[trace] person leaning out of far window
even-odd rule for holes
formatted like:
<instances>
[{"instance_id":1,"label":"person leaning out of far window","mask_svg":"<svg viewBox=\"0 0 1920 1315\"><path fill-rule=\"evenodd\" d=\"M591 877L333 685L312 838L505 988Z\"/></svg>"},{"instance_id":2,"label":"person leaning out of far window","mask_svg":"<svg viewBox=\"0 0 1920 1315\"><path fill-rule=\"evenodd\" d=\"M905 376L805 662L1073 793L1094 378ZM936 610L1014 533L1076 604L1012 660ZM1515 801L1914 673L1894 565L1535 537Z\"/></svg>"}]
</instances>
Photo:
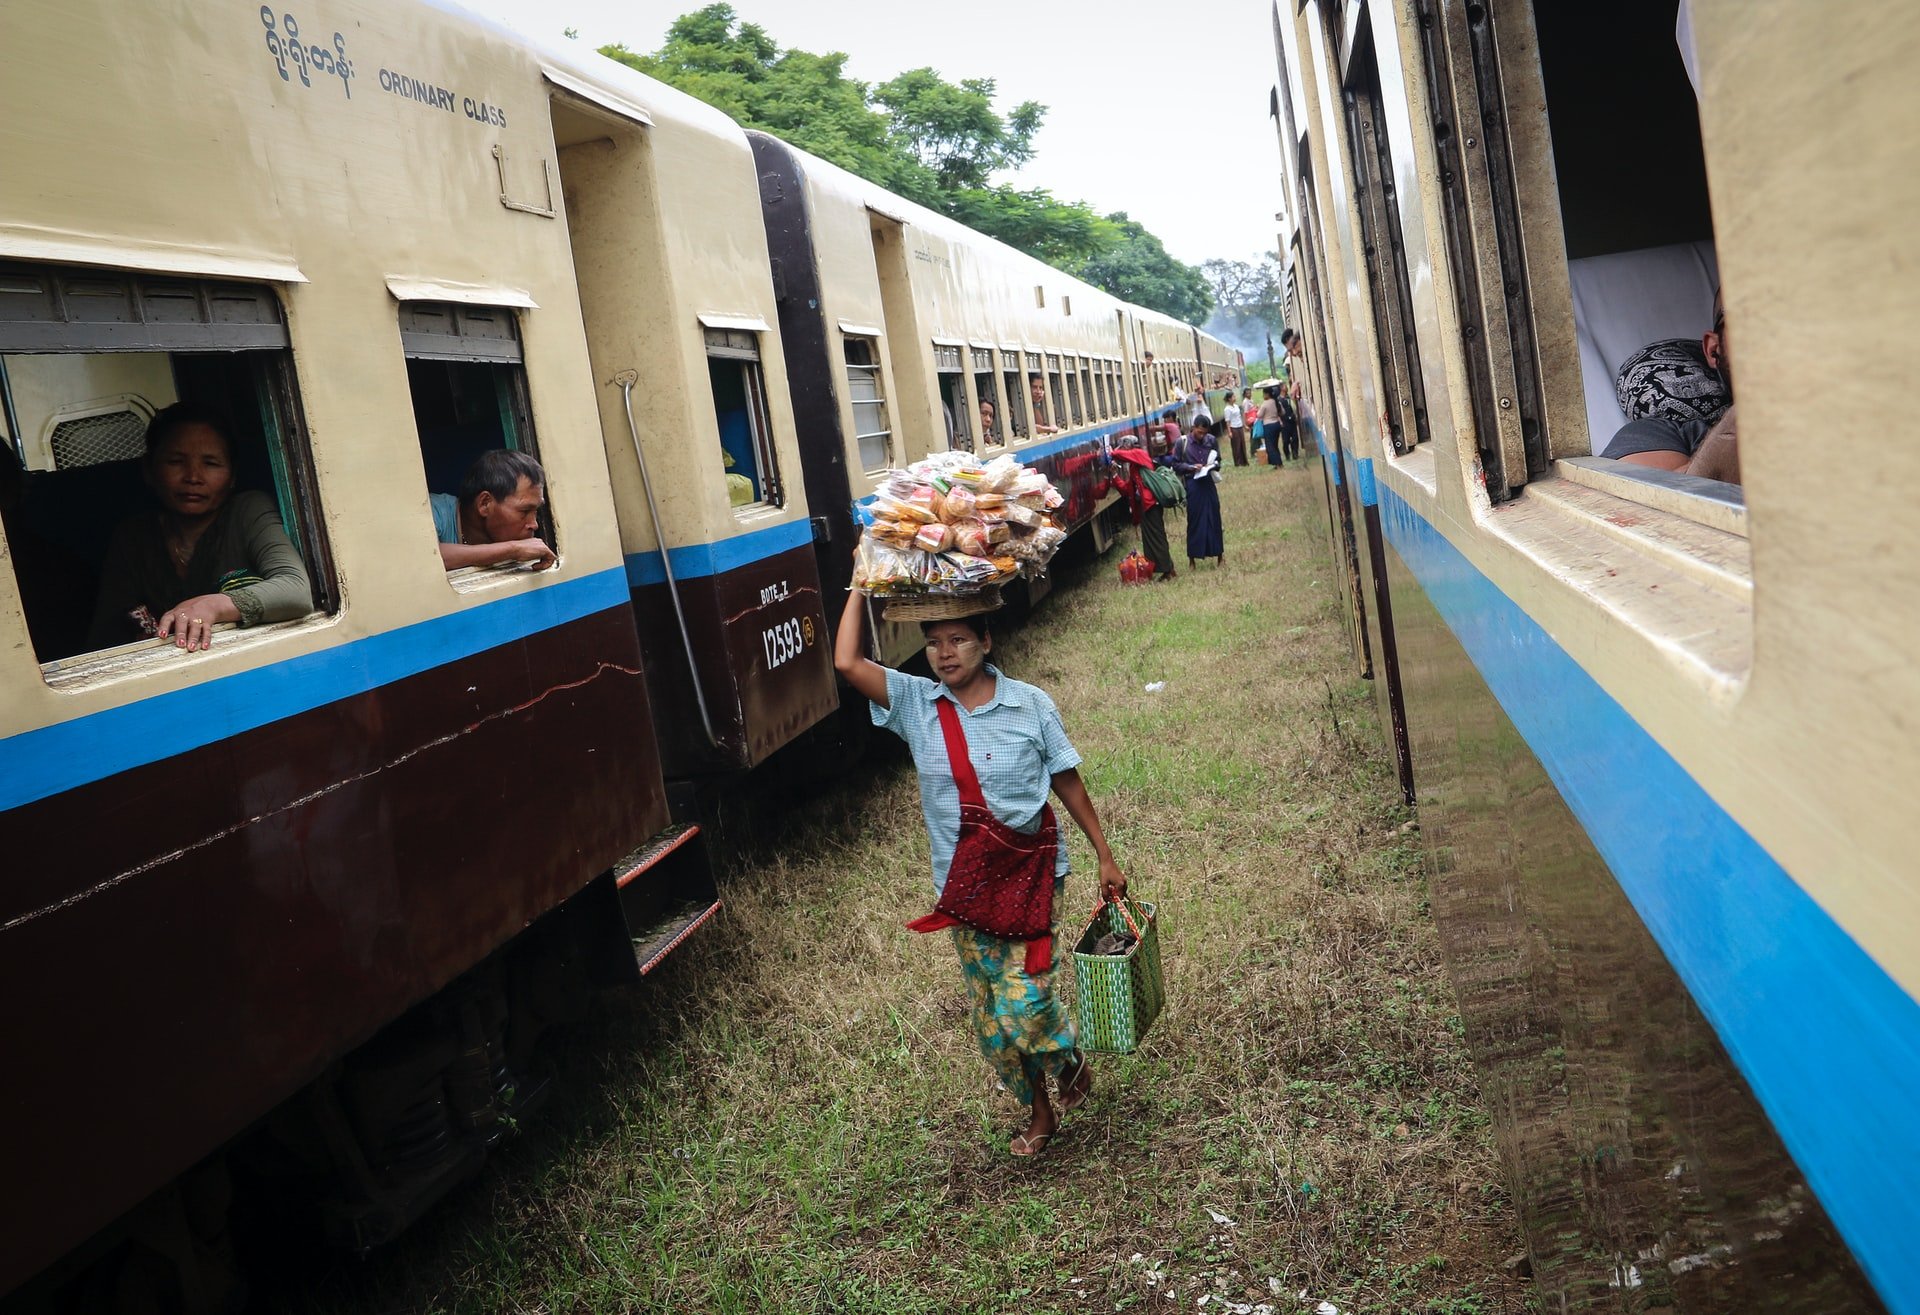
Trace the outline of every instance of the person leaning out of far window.
<instances>
[{"instance_id":1,"label":"person leaning out of far window","mask_svg":"<svg viewBox=\"0 0 1920 1315\"><path fill-rule=\"evenodd\" d=\"M98 650L154 636L189 651L209 649L214 625L228 623L242 627L301 618L314 610L311 587L304 563L285 533L274 498L255 490L235 491L234 448L225 422L213 412L182 401L160 410L147 427L142 475L160 506L130 518L116 528L106 552L88 644Z\"/></svg>"},{"instance_id":2,"label":"person leaning out of far window","mask_svg":"<svg viewBox=\"0 0 1920 1315\"><path fill-rule=\"evenodd\" d=\"M1712 327L1703 335L1700 346L1706 363L1724 385L1728 404L1717 419L1653 413L1630 421L1615 434L1600 456L1734 484L1741 482L1729 337L1721 294L1716 289Z\"/></svg>"},{"instance_id":3,"label":"person leaning out of far window","mask_svg":"<svg viewBox=\"0 0 1920 1315\"><path fill-rule=\"evenodd\" d=\"M534 569L544 569L557 561L553 548L539 537L539 513L545 502L545 473L539 462L527 454L506 448L483 452L465 472L458 495L432 494L430 503L443 566L448 571L464 567L530 563Z\"/></svg>"},{"instance_id":4,"label":"person leaning out of far window","mask_svg":"<svg viewBox=\"0 0 1920 1315\"><path fill-rule=\"evenodd\" d=\"M1030 398L1032 409L1034 431L1036 435L1056 434L1062 431L1048 421L1045 381L1040 375L1030 376Z\"/></svg>"}]
</instances>

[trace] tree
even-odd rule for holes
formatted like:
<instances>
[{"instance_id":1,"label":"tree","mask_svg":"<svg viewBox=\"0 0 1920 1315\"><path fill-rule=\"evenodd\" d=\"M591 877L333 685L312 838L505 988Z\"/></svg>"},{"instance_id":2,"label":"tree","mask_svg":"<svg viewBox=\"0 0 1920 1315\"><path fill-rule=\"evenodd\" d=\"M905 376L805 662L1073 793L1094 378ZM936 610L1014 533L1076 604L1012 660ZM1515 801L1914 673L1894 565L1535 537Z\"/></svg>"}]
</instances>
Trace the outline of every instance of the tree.
<instances>
[{"instance_id":1,"label":"tree","mask_svg":"<svg viewBox=\"0 0 1920 1315\"><path fill-rule=\"evenodd\" d=\"M1021 189L992 182L996 173L1028 162L1047 109L1034 101L1023 102L1003 117L993 106L996 83L984 77L949 83L930 68L912 69L874 87L845 75L846 54L783 49L761 26L740 21L730 3L714 3L674 20L659 51L640 54L621 45L602 46L601 53L713 105L744 126L766 131L877 184L1143 305L1196 322L1213 306L1200 272L1171 259L1158 240L1123 215L1102 217L1082 202L1062 201L1043 188Z\"/></svg>"},{"instance_id":2,"label":"tree","mask_svg":"<svg viewBox=\"0 0 1920 1315\"><path fill-rule=\"evenodd\" d=\"M1205 261L1202 269L1219 310L1204 324L1206 331L1235 347L1264 356L1266 335L1278 335L1284 327L1284 303L1279 262L1275 253L1265 252L1255 263L1217 259Z\"/></svg>"},{"instance_id":3,"label":"tree","mask_svg":"<svg viewBox=\"0 0 1920 1315\"><path fill-rule=\"evenodd\" d=\"M888 112L890 135L936 177L945 192L985 189L993 171L1025 164L1033 155L1031 140L1043 120L1046 108L1033 101L1023 102L1004 120L992 106L995 83L992 79L967 79L956 85L945 81L930 67L906 72L872 89L873 100Z\"/></svg>"},{"instance_id":4,"label":"tree","mask_svg":"<svg viewBox=\"0 0 1920 1315\"><path fill-rule=\"evenodd\" d=\"M1117 237L1109 248L1091 257L1070 272L1118 297L1192 323L1205 322L1214 307L1214 296L1200 270L1174 259L1158 238L1121 211L1105 217Z\"/></svg>"}]
</instances>

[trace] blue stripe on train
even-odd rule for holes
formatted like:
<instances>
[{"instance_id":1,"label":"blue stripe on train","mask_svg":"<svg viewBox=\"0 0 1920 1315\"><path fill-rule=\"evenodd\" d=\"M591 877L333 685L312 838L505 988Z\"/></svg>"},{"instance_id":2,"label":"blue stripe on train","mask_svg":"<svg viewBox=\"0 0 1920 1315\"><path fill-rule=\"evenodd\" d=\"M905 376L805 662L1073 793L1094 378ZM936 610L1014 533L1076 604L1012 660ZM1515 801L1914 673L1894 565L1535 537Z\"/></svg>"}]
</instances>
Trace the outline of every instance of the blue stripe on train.
<instances>
[{"instance_id":1,"label":"blue stripe on train","mask_svg":"<svg viewBox=\"0 0 1920 1315\"><path fill-rule=\"evenodd\" d=\"M547 585L373 636L8 737L0 743L0 810L10 809L197 748L629 602L620 570L612 568L580 578Z\"/></svg>"},{"instance_id":2,"label":"blue stripe on train","mask_svg":"<svg viewBox=\"0 0 1920 1315\"><path fill-rule=\"evenodd\" d=\"M716 542L670 548L670 560L676 581L721 574L812 542L811 521L800 519L763 528ZM631 588L664 583L667 578L658 549L626 555L625 572Z\"/></svg>"},{"instance_id":3,"label":"blue stripe on train","mask_svg":"<svg viewBox=\"0 0 1920 1315\"><path fill-rule=\"evenodd\" d=\"M1381 489L1386 533L1547 772L1740 1068L1793 1156L1891 1310L1920 1313L1920 1192L1913 1173L1920 1160L1920 1004L1907 994L1680 765L1536 623L1390 487Z\"/></svg>"}]
</instances>

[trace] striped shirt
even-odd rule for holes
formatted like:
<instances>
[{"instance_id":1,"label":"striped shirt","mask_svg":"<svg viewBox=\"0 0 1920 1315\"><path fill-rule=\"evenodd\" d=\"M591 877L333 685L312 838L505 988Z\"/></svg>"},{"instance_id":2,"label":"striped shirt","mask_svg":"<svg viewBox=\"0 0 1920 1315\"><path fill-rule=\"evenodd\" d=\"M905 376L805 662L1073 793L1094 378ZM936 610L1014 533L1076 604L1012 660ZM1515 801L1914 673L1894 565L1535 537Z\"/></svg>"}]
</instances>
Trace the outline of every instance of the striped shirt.
<instances>
[{"instance_id":1,"label":"striped shirt","mask_svg":"<svg viewBox=\"0 0 1920 1315\"><path fill-rule=\"evenodd\" d=\"M985 670L996 679L995 696L969 713L940 682L887 668L888 707L870 703L872 722L900 736L910 748L917 770L923 813L930 840L935 893L943 891L959 835L959 800L935 701L946 697L959 710L968 749L988 809L1002 822L1029 835L1038 829L1054 775L1077 767L1082 759L1068 740L1057 708L1044 690L1006 677L990 664ZM1063 877L1069 864L1064 835L1057 851L1056 872Z\"/></svg>"}]
</instances>

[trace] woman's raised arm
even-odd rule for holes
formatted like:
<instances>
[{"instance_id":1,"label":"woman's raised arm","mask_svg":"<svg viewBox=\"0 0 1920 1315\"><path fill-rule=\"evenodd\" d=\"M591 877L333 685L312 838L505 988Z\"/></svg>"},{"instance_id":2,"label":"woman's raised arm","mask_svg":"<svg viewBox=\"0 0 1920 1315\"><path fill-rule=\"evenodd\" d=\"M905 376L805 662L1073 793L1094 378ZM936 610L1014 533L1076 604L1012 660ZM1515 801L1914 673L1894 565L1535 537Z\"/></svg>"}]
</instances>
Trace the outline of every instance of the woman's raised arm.
<instances>
[{"instance_id":1,"label":"woman's raised arm","mask_svg":"<svg viewBox=\"0 0 1920 1315\"><path fill-rule=\"evenodd\" d=\"M887 688L886 668L867 657L865 640L866 598L858 589L849 592L836 637L834 662L836 670L853 688L883 708L890 706Z\"/></svg>"}]
</instances>

